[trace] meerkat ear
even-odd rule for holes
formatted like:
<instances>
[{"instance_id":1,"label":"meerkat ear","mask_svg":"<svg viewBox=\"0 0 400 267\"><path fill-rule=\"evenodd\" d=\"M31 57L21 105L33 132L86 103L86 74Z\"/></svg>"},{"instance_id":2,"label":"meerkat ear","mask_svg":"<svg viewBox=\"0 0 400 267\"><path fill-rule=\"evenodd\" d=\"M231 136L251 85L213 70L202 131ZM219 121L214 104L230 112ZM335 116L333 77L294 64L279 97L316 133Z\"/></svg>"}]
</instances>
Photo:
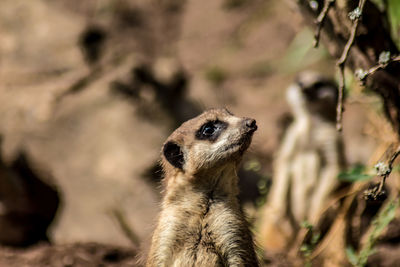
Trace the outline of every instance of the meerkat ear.
<instances>
[{"instance_id":1,"label":"meerkat ear","mask_svg":"<svg viewBox=\"0 0 400 267\"><path fill-rule=\"evenodd\" d=\"M163 153L168 162L174 166L175 167L181 169L183 169L184 161L184 156L182 151L179 145L171 141L170 141L166 143L163 148Z\"/></svg>"}]
</instances>

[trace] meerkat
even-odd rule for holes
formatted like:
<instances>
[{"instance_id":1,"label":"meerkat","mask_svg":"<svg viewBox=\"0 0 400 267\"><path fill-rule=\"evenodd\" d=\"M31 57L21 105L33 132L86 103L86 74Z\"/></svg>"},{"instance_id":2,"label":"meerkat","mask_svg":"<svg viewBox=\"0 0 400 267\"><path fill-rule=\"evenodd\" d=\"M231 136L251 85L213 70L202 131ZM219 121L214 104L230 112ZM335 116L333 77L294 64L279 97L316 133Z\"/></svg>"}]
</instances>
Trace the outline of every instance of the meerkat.
<instances>
[{"instance_id":1,"label":"meerkat","mask_svg":"<svg viewBox=\"0 0 400 267\"><path fill-rule=\"evenodd\" d=\"M260 243L266 248L272 250L280 250L286 247L295 239L296 233L302 222L307 221L313 225L317 223L332 192L338 184L337 176L344 165L344 155L341 135L336 131L335 124L338 89L334 82L314 72L304 72L299 75L295 83L289 86L287 90L287 101L291 107L294 120L287 130L283 139L274 163L274 169L272 185L263 214L260 226Z\"/></svg>"},{"instance_id":2,"label":"meerkat","mask_svg":"<svg viewBox=\"0 0 400 267\"><path fill-rule=\"evenodd\" d=\"M164 172L165 194L163 198L161 212L156 229L153 235L151 247L146 266L175 266L179 267L192 266L259 266L251 233L238 201L238 184L237 168L243 154L250 145L253 133L258 129L254 119L236 117L226 109L211 109L184 123L172 133L163 146L162 153L162 164Z\"/></svg>"}]
</instances>

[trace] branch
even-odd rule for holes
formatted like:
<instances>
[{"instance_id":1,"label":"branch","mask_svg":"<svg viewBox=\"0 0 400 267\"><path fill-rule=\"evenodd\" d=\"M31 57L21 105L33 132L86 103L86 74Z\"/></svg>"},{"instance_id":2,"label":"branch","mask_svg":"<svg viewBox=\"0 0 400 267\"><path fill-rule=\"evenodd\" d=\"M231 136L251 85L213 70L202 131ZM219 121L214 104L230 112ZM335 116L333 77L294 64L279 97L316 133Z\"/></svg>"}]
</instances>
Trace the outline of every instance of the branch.
<instances>
[{"instance_id":1,"label":"branch","mask_svg":"<svg viewBox=\"0 0 400 267\"><path fill-rule=\"evenodd\" d=\"M125 236L129 239L132 244L138 247L140 246L140 239L137 234L133 231L126 219L123 213L120 209L119 209L116 208L111 210L111 214L116 220Z\"/></svg>"},{"instance_id":2,"label":"branch","mask_svg":"<svg viewBox=\"0 0 400 267\"><path fill-rule=\"evenodd\" d=\"M366 82L364 81L371 75L372 75L378 71L381 70L385 69L390 63L396 62L400 62L400 56L397 56L392 58L387 62L382 63L382 62L379 63L373 67L366 71L361 69L358 69L355 74L358 79L362 82Z\"/></svg>"},{"instance_id":3,"label":"branch","mask_svg":"<svg viewBox=\"0 0 400 267\"><path fill-rule=\"evenodd\" d=\"M320 35L321 29L323 25L325 19L330 8L335 1L336 0L324 0L324 4L323 8L321 12L318 16L315 22L316 26L316 29L314 35L314 45L313 43L314 48L317 48L319 44Z\"/></svg>"},{"instance_id":4,"label":"branch","mask_svg":"<svg viewBox=\"0 0 400 267\"><path fill-rule=\"evenodd\" d=\"M344 96L343 98L345 84L344 69L344 65L340 65L342 66L339 66L339 75L338 94L338 99L336 113L336 127L337 131L342 131L342 121L344 106L343 108L344 102Z\"/></svg>"},{"instance_id":5,"label":"branch","mask_svg":"<svg viewBox=\"0 0 400 267\"><path fill-rule=\"evenodd\" d=\"M384 154L375 166L376 172L377 170L377 175L382 177L382 178L379 184L375 186L371 189L365 191L364 194L365 197L370 200L376 200L382 196L384 195L383 187L385 183L387 177L391 174L393 166L393 163L397 157L400 153L400 144L395 145L391 144L385 152Z\"/></svg>"},{"instance_id":6,"label":"branch","mask_svg":"<svg viewBox=\"0 0 400 267\"><path fill-rule=\"evenodd\" d=\"M336 127L338 131L342 130L343 103L344 98L343 97L343 93L345 85L344 69L346 61L348 58L349 52L354 42L356 33L361 16L366 0L360 0L358 7L356 9L349 13L350 19L354 20L351 30L350 36L344 48L341 56L337 62L337 65L339 69L339 91L337 107Z\"/></svg>"}]
</instances>

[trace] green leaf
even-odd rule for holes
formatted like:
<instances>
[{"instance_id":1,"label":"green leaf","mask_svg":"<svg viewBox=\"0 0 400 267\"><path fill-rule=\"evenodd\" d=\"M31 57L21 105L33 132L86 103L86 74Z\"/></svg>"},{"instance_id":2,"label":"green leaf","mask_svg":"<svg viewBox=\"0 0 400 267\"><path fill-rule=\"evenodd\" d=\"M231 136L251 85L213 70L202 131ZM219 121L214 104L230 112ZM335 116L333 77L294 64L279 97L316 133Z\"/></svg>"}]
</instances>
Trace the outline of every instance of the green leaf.
<instances>
[{"instance_id":1,"label":"green leaf","mask_svg":"<svg viewBox=\"0 0 400 267\"><path fill-rule=\"evenodd\" d=\"M319 232L318 232L314 234L313 233L311 240L311 245L314 246L317 244L320 239L321 236Z\"/></svg>"},{"instance_id":2,"label":"green leaf","mask_svg":"<svg viewBox=\"0 0 400 267\"><path fill-rule=\"evenodd\" d=\"M212 66L205 70L205 78L215 86L219 86L223 83L225 82L228 77L228 75L226 71L221 67L217 66Z\"/></svg>"},{"instance_id":3,"label":"green leaf","mask_svg":"<svg viewBox=\"0 0 400 267\"><path fill-rule=\"evenodd\" d=\"M373 222L373 223L376 227L374 231L375 233L376 231L376 235L380 235L380 234L389 223L394 219L396 211L396 209L399 205L398 201L396 202L391 202L386 209L382 211L382 212L379 216L376 221Z\"/></svg>"},{"instance_id":4,"label":"green leaf","mask_svg":"<svg viewBox=\"0 0 400 267\"><path fill-rule=\"evenodd\" d=\"M386 205L382 209L372 222L372 230L369 234L367 241L363 246L359 254L357 261L357 266L366 266L368 259L368 257L376 252L374 248L375 244L382 232L395 217L396 210L400 204L400 199L395 199L390 202Z\"/></svg>"},{"instance_id":5,"label":"green leaf","mask_svg":"<svg viewBox=\"0 0 400 267\"><path fill-rule=\"evenodd\" d=\"M349 182L364 181L372 178L373 176L364 173L366 168L362 165L360 164L356 164L353 168L348 171L346 171L339 173L338 178L339 180Z\"/></svg>"},{"instance_id":6,"label":"green leaf","mask_svg":"<svg viewBox=\"0 0 400 267\"><path fill-rule=\"evenodd\" d=\"M351 246L348 246L345 251L346 251L346 254L349 261L353 266L357 266L358 258L358 256L357 256L355 251L354 250Z\"/></svg>"},{"instance_id":7,"label":"green leaf","mask_svg":"<svg viewBox=\"0 0 400 267\"><path fill-rule=\"evenodd\" d=\"M309 222L306 220L304 221L302 221L300 226L303 228L310 230L313 228L313 225Z\"/></svg>"},{"instance_id":8,"label":"green leaf","mask_svg":"<svg viewBox=\"0 0 400 267\"><path fill-rule=\"evenodd\" d=\"M285 73L289 73L296 72L328 56L327 50L321 44L318 49L313 48L313 44L314 36L313 32L308 28L304 28L297 33L295 37L291 42L286 52L279 65L279 70Z\"/></svg>"},{"instance_id":9,"label":"green leaf","mask_svg":"<svg viewBox=\"0 0 400 267\"><path fill-rule=\"evenodd\" d=\"M399 49L400 49L400 1L398 0L387 0L387 11L389 19L391 29L391 33L392 37L396 44Z\"/></svg>"},{"instance_id":10,"label":"green leaf","mask_svg":"<svg viewBox=\"0 0 400 267\"><path fill-rule=\"evenodd\" d=\"M309 251L309 246L307 245L303 245L305 244L301 245L300 250L301 252L305 252Z\"/></svg>"}]
</instances>

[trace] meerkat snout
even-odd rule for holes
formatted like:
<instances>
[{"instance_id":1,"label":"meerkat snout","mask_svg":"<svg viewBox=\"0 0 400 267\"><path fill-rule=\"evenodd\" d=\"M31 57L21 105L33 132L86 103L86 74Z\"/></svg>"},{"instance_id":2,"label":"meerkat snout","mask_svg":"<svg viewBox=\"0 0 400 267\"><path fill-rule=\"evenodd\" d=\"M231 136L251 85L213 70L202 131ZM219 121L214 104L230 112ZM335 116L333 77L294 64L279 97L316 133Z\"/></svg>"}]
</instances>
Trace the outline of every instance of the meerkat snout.
<instances>
[{"instance_id":1,"label":"meerkat snout","mask_svg":"<svg viewBox=\"0 0 400 267\"><path fill-rule=\"evenodd\" d=\"M248 130L253 133L254 132L257 130L256 120L248 118L244 120L245 128L246 126Z\"/></svg>"}]
</instances>

